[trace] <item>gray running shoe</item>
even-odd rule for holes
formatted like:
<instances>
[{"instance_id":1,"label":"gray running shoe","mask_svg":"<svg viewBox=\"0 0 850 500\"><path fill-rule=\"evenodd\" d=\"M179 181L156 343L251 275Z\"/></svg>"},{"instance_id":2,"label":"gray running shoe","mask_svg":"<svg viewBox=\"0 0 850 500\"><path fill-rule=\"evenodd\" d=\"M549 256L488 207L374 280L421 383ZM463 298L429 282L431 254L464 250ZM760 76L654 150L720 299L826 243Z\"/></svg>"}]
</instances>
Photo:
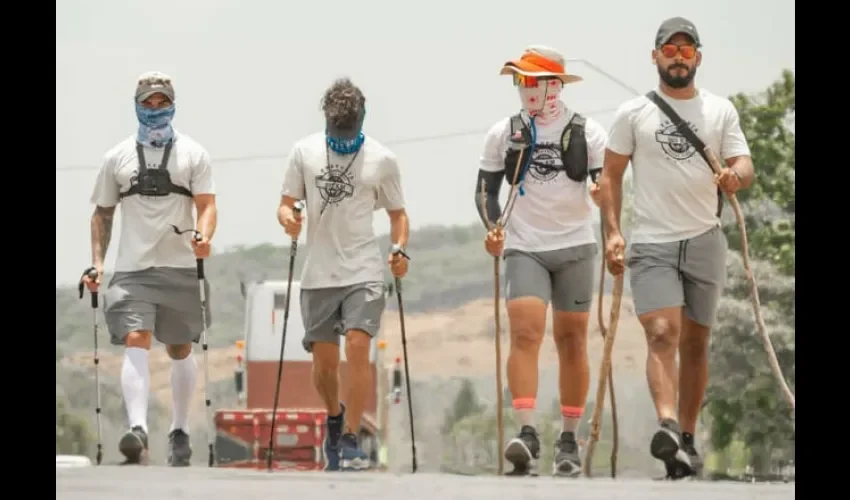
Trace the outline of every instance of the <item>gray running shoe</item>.
<instances>
[{"instance_id":1,"label":"gray running shoe","mask_svg":"<svg viewBox=\"0 0 850 500\"><path fill-rule=\"evenodd\" d=\"M124 464L142 464L148 449L148 437L142 426L135 426L125 433L119 441L119 450L126 458Z\"/></svg>"},{"instance_id":2,"label":"gray running shoe","mask_svg":"<svg viewBox=\"0 0 850 500\"><path fill-rule=\"evenodd\" d=\"M169 435L169 445L168 464L173 467L184 467L189 466L192 454L192 450L189 437L182 429L174 429Z\"/></svg>"},{"instance_id":3,"label":"gray running shoe","mask_svg":"<svg viewBox=\"0 0 850 500\"><path fill-rule=\"evenodd\" d=\"M562 432L559 439L556 443L556 452L553 463L553 474L557 476L576 477L580 475L581 471L581 459L579 455L579 447L573 432Z\"/></svg>"},{"instance_id":4,"label":"gray running shoe","mask_svg":"<svg viewBox=\"0 0 850 500\"><path fill-rule=\"evenodd\" d=\"M508 442L504 451L504 456L506 460L513 464L514 470L505 474L512 476L538 476L537 468L540 455L540 446L538 434L534 428L530 426L522 426L519 434Z\"/></svg>"}]
</instances>

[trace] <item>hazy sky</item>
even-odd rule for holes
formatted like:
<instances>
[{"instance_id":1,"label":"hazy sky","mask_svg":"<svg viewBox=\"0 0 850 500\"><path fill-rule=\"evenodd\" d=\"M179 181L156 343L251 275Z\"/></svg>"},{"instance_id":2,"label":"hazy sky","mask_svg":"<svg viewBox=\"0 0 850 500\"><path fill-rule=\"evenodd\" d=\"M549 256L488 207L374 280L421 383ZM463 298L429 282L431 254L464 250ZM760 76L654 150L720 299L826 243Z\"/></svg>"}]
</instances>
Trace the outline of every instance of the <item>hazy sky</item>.
<instances>
[{"instance_id":1,"label":"hazy sky","mask_svg":"<svg viewBox=\"0 0 850 500\"><path fill-rule=\"evenodd\" d=\"M323 128L318 99L334 77L350 76L365 92L369 108L364 131L391 146L399 157L412 225L469 223L477 219L472 198L484 132L498 119L518 110L519 100L509 78L497 75L501 65L531 44L546 44L561 50L567 58L587 60L644 93L658 82L650 57L655 32L663 18L679 15L692 19L701 34L704 56L697 84L719 94L760 91L777 78L783 68L795 69L795 3L790 0L717 0L710 2L599 0L591 2L486 0L409 2L387 0L294 2L277 0L220 1L216 0L57 0L56 91L56 283L74 283L90 261L89 230L91 188L105 151L136 130L132 98L137 75L148 70L161 70L173 76L178 101L174 127L200 141L211 153L218 189L219 225L214 243L219 250L237 244L288 243L275 218L284 158L295 139ZM566 87L561 99L609 127L613 109L632 95L581 62L567 63L567 69L586 79ZM377 212L375 229L387 231L386 215Z\"/></svg>"}]
</instances>

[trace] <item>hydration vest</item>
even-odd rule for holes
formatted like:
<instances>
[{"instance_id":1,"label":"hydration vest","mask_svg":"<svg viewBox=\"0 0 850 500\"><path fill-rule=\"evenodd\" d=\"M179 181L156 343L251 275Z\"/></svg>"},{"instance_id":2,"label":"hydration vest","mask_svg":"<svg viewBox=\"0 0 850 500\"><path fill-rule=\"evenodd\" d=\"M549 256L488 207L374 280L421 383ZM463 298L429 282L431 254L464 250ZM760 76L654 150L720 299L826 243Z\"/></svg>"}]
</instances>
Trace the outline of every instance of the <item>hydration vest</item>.
<instances>
[{"instance_id":1,"label":"hydration vest","mask_svg":"<svg viewBox=\"0 0 850 500\"><path fill-rule=\"evenodd\" d=\"M588 151L585 131L586 118L579 114L575 113L562 132L560 143L562 165L554 168L565 171L567 177L576 182L584 182L588 175ZM526 164L531 147L531 133L530 129L521 118L520 113L511 117L510 126L509 146L505 156L504 164L505 168L505 180L509 185L513 183L518 156L522 150L523 157L519 169Z\"/></svg>"},{"instance_id":2,"label":"hydration vest","mask_svg":"<svg viewBox=\"0 0 850 500\"><path fill-rule=\"evenodd\" d=\"M143 148L142 144L137 142L136 147L139 164L138 175L130 180L131 185L129 189L119 195L119 199L134 195L161 197L171 194L177 194L184 195L189 197L193 196L190 190L184 187L176 185L171 181L170 173L167 169L168 162L173 144L173 141L169 141L164 149L162 161L160 167L156 169L147 169Z\"/></svg>"}]
</instances>

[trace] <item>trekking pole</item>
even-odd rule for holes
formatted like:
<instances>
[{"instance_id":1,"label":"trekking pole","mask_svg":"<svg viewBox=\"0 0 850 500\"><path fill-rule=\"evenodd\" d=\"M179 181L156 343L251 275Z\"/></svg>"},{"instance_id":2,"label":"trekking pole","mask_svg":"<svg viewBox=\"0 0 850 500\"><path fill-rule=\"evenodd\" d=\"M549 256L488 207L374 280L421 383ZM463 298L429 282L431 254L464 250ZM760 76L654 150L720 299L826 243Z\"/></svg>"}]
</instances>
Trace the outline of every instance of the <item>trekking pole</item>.
<instances>
[{"instance_id":1,"label":"trekking pole","mask_svg":"<svg viewBox=\"0 0 850 500\"><path fill-rule=\"evenodd\" d=\"M611 465L611 477L616 479L618 448L618 421L615 392L613 378L613 361L609 367L607 375L608 379L609 397L611 401L612 427L613 437L612 435ZM604 255L600 260L601 264L598 297L597 318L603 342L607 334L604 319L603 306L604 288L606 273L605 260ZM604 218L600 211L600 222L601 244L603 251L606 245L606 239L604 227ZM601 168L591 170L589 173L594 184L598 184L598 178L601 173Z\"/></svg>"},{"instance_id":2,"label":"trekking pole","mask_svg":"<svg viewBox=\"0 0 850 500\"><path fill-rule=\"evenodd\" d=\"M206 310L206 302L205 277L204 260L197 257L196 262L200 301L200 310L202 325L202 347L204 367L204 393L206 420L206 425L208 440L208 467L213 467L215 462L214 442L215 436L215 429L211 424L213 420L211 413L211 400L209 392L209 364ZM193 239L197 242L203 240L203 235L198 231L194 229L180 230L176 225L171 225L176 234L181 235L187 232L192 232Z\"/></svg>"},{"instance_id":3,"label":"trekking pole","mask_svg":"<svg viewBox=\"0 0 850 500\"><path fill-rule=\"evenodd\" d=\"M612 303L608 330L604 340L602 362L600 366L598 386L596 396L596 402L591 422L591 432L584 464L584 472L587 477L591 477L591 467L596 443L599 439L600 427L600 420L604 406L607 376L611 371L611 357L619 319L623 289L624 272L615 277L612 295ZM624 258L620 254L619 259Z\"/></svg>"},{"instance_id":4,"label":"trekking pole","mask_svg":"<svg viewBox=\"0 0 850 500\"><path fill-rule=\"evenodd\" d=\"M404 362L405 378L407 394L409 416L411 439L412 463L412 473L416 473L418 468L417 464L412 399L406 334L404 318L401 278L395 277L394 282L399 309L400 327ZM400 255L406 259L411 260L409 256L402 249L398 243L392 245L391 250L391 255Z\"/></svg>"},{"instance_id":5,"label":"trekking pole","mask_svg":"<svg viewBox=\"0 0 850 500\"><path fill-rule=\"evenodd\" d=\"M102 411L101 404L101 390L99 378L98 325L97 317L98 301L98 291L90 291L91 299L92 317L94 344L93 359L95 370L96 396L96 409L97 441L96 465L101 465L103 455L101 423L101 415ZM83 277L87 276L92 280L98 279L98 272L94 267L90 267L83 272ZM78 288L79 294L79 298L82 299L84 291L84 283L81 278Z\"/></svg>"},{"instance_id":6,"label":"trekking pole","mask_svg":"<svg viewBox=\"0 0 850 500\"><path fill-rule=\"evenodd\" d=\"M741 237L741 252L745 271L750 287L751 302L757 325L763 344L768 356L768 360L774 376L779 384L786 400L791 406L795 412L795 396L789 387L784 377L769 335L766 330L766 326L762 315L759 295L754 273L751 268L748 249L748 241L745 220L739 203L734 193L726 193L734 212ZM709 161L709 165L715 174L719 175L722 170L721 165L717 157L710 148L706 146L704 152Z\"/></svg>"},{"instance_id":7,"label":"trekking pole","mask_svg":"<svg viewBox=\"0 0 850 500\"><path fill-rule=\"evenodd\" d=\"M269 446L267 451L266 462L268 472L272 472L272 462L274 446L274 440L276 424L276 413L279 401L280 388L282 384L282 369L284 360L285 344L289 314L291 289L293 278L295 261L297 250L297 238L292 238L290 250L289 271L287 282L287 290L285 298L284 315L279 362L273 406L269 442ZM305 207L304 201L298 200L293 205L293 210L300 214Z\"/></svg>"}]
</instances>

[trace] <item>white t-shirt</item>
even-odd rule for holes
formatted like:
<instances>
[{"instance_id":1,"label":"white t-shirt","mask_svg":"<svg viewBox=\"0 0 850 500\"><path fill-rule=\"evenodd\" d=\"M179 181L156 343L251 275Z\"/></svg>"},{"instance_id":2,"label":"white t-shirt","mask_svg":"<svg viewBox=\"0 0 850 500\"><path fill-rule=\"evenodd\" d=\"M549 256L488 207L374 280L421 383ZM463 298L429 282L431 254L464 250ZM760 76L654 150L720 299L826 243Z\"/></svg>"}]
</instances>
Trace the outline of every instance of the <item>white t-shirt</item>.
<instances>
[{"instance_id":1,"label":"white t-shirt","mask_svg":"<svg viewBox=\"0 0 850 500\"><path fill-rule=\"evenodd\" d=\"M609 134L608 149L622 155L630 155L634 171L634 203L635 217L631 235L632 243L660 243L684 240L699 235L717 225L717 190L712 170L695 148L677 131L669 118L647 96L639 96L621 105L617 112ZM657 89L657 93L672 107L700 138L722 160L751 153L740 125L737 110L728 99L714 95L703 89L699 89L696 97L688 100L678 100L670 98Z\"/></svg>"},{"instance_id":2,"label":"white t-shirt","mask_svg":"<svg viewBox=\"0 0 850 500\"><path fill-rule=\"evenodd\" d=\"M128 190L138 173L139 167L135 134L119 143L106 153L91 196L91 202L101 207L112 207L121 202L121 227L115 267L116 272L129 272L154 267L196 267L196 260L190 244L191 233L176 235L169 224L173 224L182 230L196 227L193 217L194 202L192 198L174 193L160 197L143 196L136 194L119 199L119 194ZM205 148L185 134L176 133L167 166L173 184L189 189L193 195L206 194L216 194L209 155ZM158 169L162 162L164 148L157 149L145 147L143 151L148 169Z\"/></svg>"},{"instance_id":3,"label":"white t-shirt","mask_svg":"<svg viewBox=\"0 0 850 500\"><path fill-rule=\"evenodd\" d=\"M547 125L536 125L536 144L524 183L525 196L518 196L506 225L505 248L536 252L567 248L596 242L591 221L592 210L587 181L579 183L568 178L565 171L551 169L563 165L561 157L561 140L564 129L575 114L567 109L560 118ZM490 172L504 171L510 132L510 117L506 117L495 124L487 134L480 162L480 169ZM589 169L601 168L603 163L606 132L600 124L589 117L585 124ZM528 124L528 116L523 111L523 121ZM510 179L502 185L510 190Z\"/></svg>"},{"instance_id":4,"label":"white t-shirt","mask_svg":"<svg viewBox=\"0 0 850 500\"><path fill-rule=\"evenodd\" d=\"M378 209L399 210L405 207L399 167L394 153L368 135L357 155L338 155L326 146L325 133L313 134L297 142L290 153L283 182L282 195L306 201L306 225L308 250L301 276L301 289L339 287L373 281L383 281L386 259L373 230L373 212Z\"/></svg>"}]
</instances>

